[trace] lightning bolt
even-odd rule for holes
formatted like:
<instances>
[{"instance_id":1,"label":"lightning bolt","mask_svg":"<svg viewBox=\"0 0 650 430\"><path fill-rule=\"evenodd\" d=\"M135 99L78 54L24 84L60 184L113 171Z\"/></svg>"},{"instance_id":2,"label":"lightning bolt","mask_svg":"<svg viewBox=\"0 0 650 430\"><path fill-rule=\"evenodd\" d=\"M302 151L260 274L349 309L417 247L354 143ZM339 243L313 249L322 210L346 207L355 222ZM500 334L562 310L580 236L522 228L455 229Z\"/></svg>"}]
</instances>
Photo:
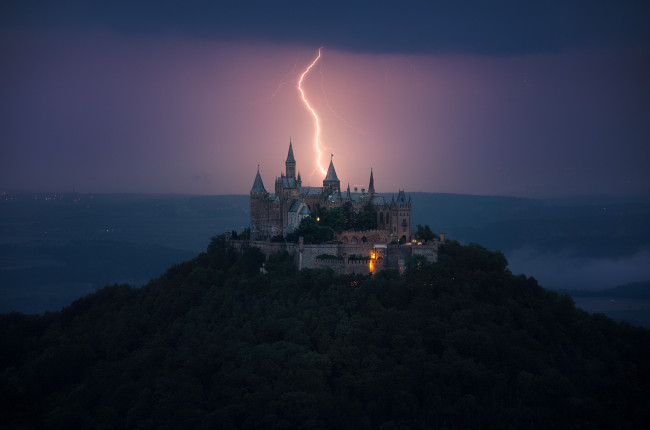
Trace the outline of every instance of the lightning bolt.
<instances>
[{"instance_id":1,"label":"lightning bolt","mask_svg":"<svg viewBox=\"0 0 650 430\"><path fill-rule=\"evenodd\" d=\"M320 123L319 118L315 110L312 108L307 99L301 85L304 78L311 70L321 57L321 53L322 47L318 49L318 55L312 62L304 71L301 75L298 82L298 89L301 94L302 100L314 118L315 122L315 136L314 140L315 148L317 152L317 159L316 161L317 167L321 172L324 176L327 172L321 165L321 156L322 152L320 146Z\"/></svg>"}]
</instances>

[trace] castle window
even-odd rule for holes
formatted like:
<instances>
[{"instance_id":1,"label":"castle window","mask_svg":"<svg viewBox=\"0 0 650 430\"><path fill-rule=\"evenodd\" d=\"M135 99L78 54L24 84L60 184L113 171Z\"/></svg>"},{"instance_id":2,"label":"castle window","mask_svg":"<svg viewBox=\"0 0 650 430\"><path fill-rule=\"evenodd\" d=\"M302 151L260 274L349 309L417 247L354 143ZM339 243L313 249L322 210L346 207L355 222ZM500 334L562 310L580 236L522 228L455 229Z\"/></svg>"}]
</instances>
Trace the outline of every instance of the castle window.
<instances>
[{"instance_id":1,"label":"castle window","mask_svg":"<svg viewBox=\"0 0 650 430\"><path fill-rule=\"evenodd\" d=\"M386 213L386 223L388 224L390 221L390 214L388 213Z\"/></svg>"},{"instance_id":2,"label":"castle window","mask_svg":"<svg viewBox=\"0 0 650 430\"><path fill-rule=\"evenodd\" d=\"M380 220L380 224L384 224L384 216L383 212L380 212L380 217L379 215Z\"/></svg>"}]
</instances>

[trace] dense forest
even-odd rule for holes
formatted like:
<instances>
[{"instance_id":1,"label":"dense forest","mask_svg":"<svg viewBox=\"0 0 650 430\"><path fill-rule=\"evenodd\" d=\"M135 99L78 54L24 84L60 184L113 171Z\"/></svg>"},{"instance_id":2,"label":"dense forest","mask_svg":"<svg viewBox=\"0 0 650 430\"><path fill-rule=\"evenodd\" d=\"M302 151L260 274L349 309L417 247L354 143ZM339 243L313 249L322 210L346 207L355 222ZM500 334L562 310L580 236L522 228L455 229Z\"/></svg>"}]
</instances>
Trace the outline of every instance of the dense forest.
<instances>
[{"instance_id":1,"label":"dense forest","mask_svg":"<svg viewBox=\"0 0 650 430\"><path fill-rule=\"evenodd\" d=\"M650 419L650 332L576 309L570 297L545 290L532 278L510 274L504 256L476 245L463 246L452 241L441 246L438 263L410 259L404 276L390 270L371 276L335 276L330 270L295 270L289 254L274 254L265 262L265 275L259 269L265 257L254 247L240 255L229 249L223 237L216 237L201 256L170 268L164 275L141 288L120 285L108 286L57 312L36 316L14 313L0 316L0 398L4 408L1 426L8 428L220 428L224 429L279 428L395 429L400 428L643 428Z\"/></svg>"}]
</instances>

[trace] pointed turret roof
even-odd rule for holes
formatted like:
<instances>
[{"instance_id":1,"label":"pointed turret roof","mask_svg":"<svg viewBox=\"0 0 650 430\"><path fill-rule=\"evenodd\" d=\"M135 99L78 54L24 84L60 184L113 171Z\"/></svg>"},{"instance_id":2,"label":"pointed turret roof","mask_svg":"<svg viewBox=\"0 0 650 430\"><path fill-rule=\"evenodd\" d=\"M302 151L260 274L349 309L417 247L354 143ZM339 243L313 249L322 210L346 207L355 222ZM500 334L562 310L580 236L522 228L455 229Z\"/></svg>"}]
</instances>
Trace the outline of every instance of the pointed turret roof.
<instances>
[{"instance_id":1,"label":"pointed turret roof","mask_svg":"<svg viewBox=\"0 0 650 430\"><path fill-rule=\"evenodd\" d=\"M374 194L375 192L374 184L373 171L371 167L371 171L369 183L369 188L368 192L371 194Z\"/></svg>"},{"instance_id":2,"label":"pointed turret roof","mask_svg":"<svg viewBox=\"0 0 650 430\"><path fill-rule=\"evenodd\" d=\"M287 159L286 161L289 162L294 162L295 164L295 160L292 147L291 139L290 138L290 142Z\"/></svg>"},{"instance_id":3,"label":"pointed turret roof","mask_svg":"<svg viewBox=\"0 0 650 430\"><path fill-rule=\"evenodd\" d=\"M402 204L407 204L406 195L404 191L405 190L400 189L398 193L397 199L397 203Z\"/></svg>"},{"instance_id":4,"label":"pointed turret roof","mask_svg":"<svg viewBox=\"0 0 650 430\"><path fill-rule=\"evenodd\" d=\"M334 167L332 159L333 159L333 154L332 156L324 182L335 181L339 181Z\"/></svg>"},{"instance_id":5,"label":"pointed turret roof","mask_svg":"<svg viewBox=\"0 0 650 430\"><path fill-rule=\"evenodd\" d=\"M266 193L259 170L259 165L258 168L257 173L256 175L253 186L250 192L253 193Z\"/></svg>"}]
</instances>

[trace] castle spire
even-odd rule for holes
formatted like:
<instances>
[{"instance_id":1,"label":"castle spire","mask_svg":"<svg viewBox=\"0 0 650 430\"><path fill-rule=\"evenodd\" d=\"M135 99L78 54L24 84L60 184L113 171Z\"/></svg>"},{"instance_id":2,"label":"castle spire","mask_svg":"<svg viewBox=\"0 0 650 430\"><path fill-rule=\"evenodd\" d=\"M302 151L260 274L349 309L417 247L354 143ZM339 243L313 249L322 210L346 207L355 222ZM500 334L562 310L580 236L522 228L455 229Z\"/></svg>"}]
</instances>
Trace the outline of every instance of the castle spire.
<instances>
[{"instance_id":1,"label":"castle spire","mask_svg":"<svg viewBox=\"0 0 650 430\"><path fill-rule=\"evenodd\" d=\"M373 171L371 167L371 171L369 183L369 191L368 189L369 194L375 194L374 182Z\"/></svg>"},{"instance_id":2,"label":"castle spire","mask_svg":"<svg viewBox=\"0 0 650 430\"><path fill-rule=\"evenodd\" d=\"M292 146L291 138L290 137L290 142L287 159L286 161L288 162L290 161L295 163L295 161Z\"/></svg>"},{"instance_id":3,"label":"castle spire","mask_svg":"<svg viewBox=\"0 0 650 430\"><path fill-rule=\"evenodd\" d=\"M333 155L332 153L330 164L325 178L323 181L323 187L327 188L331 190L340 190L340 181L337 176L335 169L333 165Z\"/></svg>"},{"instance_id":4,"label":"castle spire","mask_svg":"<svg viewBox=\"0 0 650 430\"><path fill-rule=\"evenodd\" d=\"M285 163L286 171L286 177L291 178L295 179L296 177L296 163L293 152L291 138L290 140L289 148L288 152L287 159Z\"/></svg>"},{"instance_id":5,"label":"castle spire","mask_svg":"<svg viewBox=\"0 0 650 430\"><path fill-rule=\"evenodd\" d=\"M331 159L326 176L324 180L325 181L339 181L335 169L333 165L333 161Z\"/></svg>"},{"instance_id":6,"label":"castle spire","mask_svg":"<svg viewBox=\"0 0 650 430\"><path fill-rule=\"evenodd\" d=\"M259 163L258 166L257 173L256 175L253 186L250 192L251 194L256 193L266 193L265 187L264 187L260 173L259 168Z\"/></svg>"}]
</instances>

